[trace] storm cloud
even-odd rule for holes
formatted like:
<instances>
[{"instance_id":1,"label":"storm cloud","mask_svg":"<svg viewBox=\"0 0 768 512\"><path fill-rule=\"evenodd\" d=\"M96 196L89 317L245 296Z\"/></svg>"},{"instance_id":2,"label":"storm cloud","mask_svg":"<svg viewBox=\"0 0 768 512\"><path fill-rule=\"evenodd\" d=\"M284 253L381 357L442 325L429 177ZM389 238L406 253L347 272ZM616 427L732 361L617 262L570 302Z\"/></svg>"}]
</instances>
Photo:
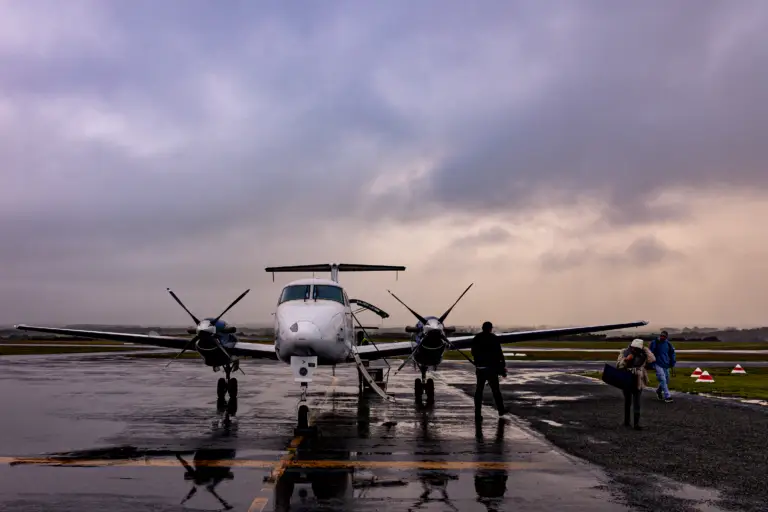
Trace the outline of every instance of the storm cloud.
<instances>
[{"instance_id":1,"label":"storm cloud","mask_svg":"<svg viewBox=\"0 0 768 512\"><path fill-rule=\"evenodd\" d=\"M264 265L348 260L408 265L412 277L401 285L420 301L441 304L454 294L453 278L487 280L488 298L502 292L491 283L535 281L536 273L557 270L563 285L585 266L607 266L613 272L650 271L691 259L691 247L670 247L662 230L698 222L694 198L721 189L740 207L749 209L768 183L768 67L768 6L763 2L487 2L360 3L151 1L28 1L0 6L0 159L5 201L0 202L0 321L160 321L179 312L164 294L165 285L184 285L203 307L216 309L247 286L270 287ZM232 312L233 318L268 322L277 288L253 292L248 312ZM454 312L457 321L479 321L487 308L463 305ZM355 277L349 281L360 287L377 286L372 298L388 300L380 281ZM572 322L570 314L550 309L551 322ZM578 244L587 235L613 241L594 240L590 249ZM630 303L613 313L635 317ZM672 314L680 322L694 313Z\"/></svg>"}]
</instances>

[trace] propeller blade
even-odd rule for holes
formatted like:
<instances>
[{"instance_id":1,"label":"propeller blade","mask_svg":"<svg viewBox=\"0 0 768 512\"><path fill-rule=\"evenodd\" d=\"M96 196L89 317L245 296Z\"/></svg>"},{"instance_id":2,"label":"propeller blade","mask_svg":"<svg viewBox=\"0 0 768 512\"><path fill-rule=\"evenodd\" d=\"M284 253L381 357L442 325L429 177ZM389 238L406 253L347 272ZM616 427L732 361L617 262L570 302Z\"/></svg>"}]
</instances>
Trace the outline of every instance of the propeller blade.
<instances>
[{"instance_id":1,"label":"propeller blade","mask_svg":"<svg viewBox=\"0 0 768 512\"><path fill-rule=\"evenodd\" d=\"M414 358L416 351L418 350L422 343L424 338L422 338L416 345L411 353L396 370L394 374L395 375L410 361ZM414 363L415 365L415 360Z\"/></svg>"},{"instance_id":2,"label":"propeller blade","mask_svg":"<svg viewBox=\"0 0 768 512\"><path fill-rule=\"evenodd\" d=\"M460 353L474 366L476 366L475 362L468 356L463 352L452 344L444 334L442 338L444 342L447 346L453 350L456 350Z\"/></svg>"},{"instance_id":3,"label":"propeller blade","mask_svg":"<svg viewBox=\"0 0 768 512\"><path fill-rule=\"evenodd\" d=\"M195 323L196 325L200 323L200 320L192 314L182 302L170 288L167 288L167 290L170 294L175 300L191 317Z\"/></svg>"},{"instance_id":4,"label":"propeller blade","mask_svg":"<svg viewBox=\"0 0 768 512\"><path fill-rule=\"evenodd\" d=\"M227 351L225 349L223 345L220 341L218 337L219 336L213 336L213 338L217 345L227 357L231 362L231 357Z\"/></svg>"},{"instance_id":5,"label":"propeller blade","mask_svg":"<svg viewBox=\"0 0 768 512\"><path fill-rule=\"evenodd\" d=\"M217 317L215 319L212 323L214 324L227 312L235 305L248 293L249 293L250 289L248 289L244 292L236 299Z\"/></svg>"},{"instance_id":6,"label":"propeller blade","mask_svg":"<svg viewBox=\"0 0 768 512\"><path fill-rule=\"evenodd\" d=\"M387 290L390 294L407 309L421 322L425 325L428 323L426 319L420 315L408 306L394 294L389 290Z\"/></svg>"},{"instance_id":7,"label":"propeller blade","mask_svg":"<svg viewBox=\"0 0 768 512\"><path fill-rule=\"evenodd\" d=\"M414 350L403 362L396 370L393 375L393 376L398 374L401 369L409 362L411 361L414 355L416 349L414 349Z\"/></svg>"},{"instance_id":8,"label":"propeller blade","mask_svg":"<svg viewBox=\"0 0 768 512\"><path fill-rule=\"evenodd\" d=\"M212 484L206 487L206 488L222 505L225 509L226 510L230 510L234 507L229 504L222 498L217 493L214 488L216 484Z\"/></svg>"},{"instance_id":9,"label":"propeller blade","mask_svg":"<svg viewBox=\"0 0 768 512\"><path fill-rule=\"evenodd\" d=\"M166 368L174 361L182 355L185 351L189 349L199 337L197 334L196 336L192 338L176 356L170 361L167 363Z\"/></svg>"},{"instance_id":10,"label":"propeller blade","mask_svg":"<svg viewBox=\"0 0 768 512\"><path fill-rule=\"evenodd\" d=\"M452 310L461 299L469 290L473 285L475 283L471 283L464 291L450 308L440 317L439 318L440 323L443 324L445 320L448 316Z\"/></svg>"},{"instance_id":11,"label":"propeller blade","mask_svg":"<svg viewBox=\"0 0 768 512\"><path fill-rule=\"evenodd\" d=\"M193 484L192 488L186 496L181 502L182 505L192 497L196 494L197 490L196 486Z\"/></svg>"}]
</instances>

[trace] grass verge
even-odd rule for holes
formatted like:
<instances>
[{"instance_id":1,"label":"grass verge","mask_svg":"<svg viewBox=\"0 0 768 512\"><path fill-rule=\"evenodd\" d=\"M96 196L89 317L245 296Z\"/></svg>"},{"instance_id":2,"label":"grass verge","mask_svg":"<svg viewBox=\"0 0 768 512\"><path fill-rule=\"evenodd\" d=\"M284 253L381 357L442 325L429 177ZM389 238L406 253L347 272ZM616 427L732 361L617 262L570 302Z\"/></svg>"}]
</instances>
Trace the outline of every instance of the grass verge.
<instances>
[{"instance_id":1,"label":"grass verge","mask_svg":"<svg viewBox=\"0 0 768 512\"><path fill-rule=\"evenodd\" d=\"M33 344L74 345L82 344L97 345L120 345L125 343L117 341L101 340L79 339L75 339L71 338L51 339L52 338L39 339L10 339L0 340L0 346L8 344L20 345L25 344Z\"/></svg>"},{"instance_id":2,"label":"grass verge","mask_svg":"<svg viewBox=\"0 0 768 512\"><path fill-rule=\"evenodd\" d=\"M563 352L557 351L535 352L527 350L523 352L525 356L518 357L509 355L505 356L508 361L529 361L544 360L567 361L591 361L615 363L618 355L618 349L615 354L610 353L580 352ZM738 363L751 362L763 362L768 361L768 354L730 354L726 352L720 353L678 354L677 361L682 362L713 361L722 361ZM445 354L445 360L465 360L462 355L452 351ZM464 350L465 354L470 355L468 350Z\"/></svg>"},{"instance_id":3,"label":"grass verge","mask_svg":"<svg viewBox=\"0 0 768 512\"><path fill-rule=\"evenodd\" d=\"M711 369L701 368L707 370L714 378L715 383L695 383L696 379L691 377L692 369L677 368L676 375L670 378L669 390L694 394L705 393L712 395L768 400L768 368L751 368L747 365L742 365L748 374L731 374L731 368L715 368ZM659 386L654 371L649 372L650 380L650 388ZM579 372L579 374L601 379L601 372L590 371L592 372Z\"/></svg>"}]
</instances>

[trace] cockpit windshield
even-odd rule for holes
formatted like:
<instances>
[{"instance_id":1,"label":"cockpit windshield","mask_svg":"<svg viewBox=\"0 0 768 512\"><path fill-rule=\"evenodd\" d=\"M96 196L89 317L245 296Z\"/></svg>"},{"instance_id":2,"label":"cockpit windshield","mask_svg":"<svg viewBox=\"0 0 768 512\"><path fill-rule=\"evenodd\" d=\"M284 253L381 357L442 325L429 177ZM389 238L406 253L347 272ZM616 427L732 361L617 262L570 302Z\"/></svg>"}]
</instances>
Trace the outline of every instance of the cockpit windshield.
<instances>
[{"instance_id":1,"label":"cockpit windshield","mask_svg":"<svg viewBox=\"0 0 768 512\"><path fill-rule=\"evenodd\" d=\"M280 297L279 304L281 304L287 301L298 300L308 300L310 295L310 285L292 285L284 288Z\"/></svg>"},{"instance_id":2,"label":"cockpit windshield","mask_svg":"<svg viewBox=\"0 0 768 512\"><path fill-rule=\"evenodd\" d=\"M322 300L331 300L339 303L343 305L345 304L343 290L339 287L328 285L315 285L313 289L313 299Z\"/></svg>"}]
</instances>

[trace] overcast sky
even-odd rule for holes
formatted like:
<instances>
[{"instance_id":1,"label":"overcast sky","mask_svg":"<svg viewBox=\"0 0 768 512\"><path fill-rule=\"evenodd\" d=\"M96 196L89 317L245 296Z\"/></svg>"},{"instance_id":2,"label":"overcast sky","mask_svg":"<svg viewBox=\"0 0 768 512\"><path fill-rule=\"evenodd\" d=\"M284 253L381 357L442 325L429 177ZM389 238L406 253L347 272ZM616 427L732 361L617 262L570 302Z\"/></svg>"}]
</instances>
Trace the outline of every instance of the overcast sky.
<instances>
[{"instance_id":1,"label":"overcast sky","mask_svg":"<svg viewBox=\"0 0 768 512\"><path fill-rule=\"evenodd\" d=\"M224 318L233 322L269 322L282 284L301 275L277 274L275 284L264 266L335 262L406 265L405 273L341 275L352 296L373 302L393 315L384 325L411 324L412 317L386 293L387 287L421 314L441 314L471 281L476 284L448 318L458 324L566 325L647 320L653 325L768 325L768 198L768 3L763 1L527 2L326 2L153 0L19 1L0 5L0 171L3 183L0 210L0 323L129 323L186 325L190 320L164 289L171 286L197 316L216 315L246 287L253 291Z\"/></svg>"}]
</instances>

